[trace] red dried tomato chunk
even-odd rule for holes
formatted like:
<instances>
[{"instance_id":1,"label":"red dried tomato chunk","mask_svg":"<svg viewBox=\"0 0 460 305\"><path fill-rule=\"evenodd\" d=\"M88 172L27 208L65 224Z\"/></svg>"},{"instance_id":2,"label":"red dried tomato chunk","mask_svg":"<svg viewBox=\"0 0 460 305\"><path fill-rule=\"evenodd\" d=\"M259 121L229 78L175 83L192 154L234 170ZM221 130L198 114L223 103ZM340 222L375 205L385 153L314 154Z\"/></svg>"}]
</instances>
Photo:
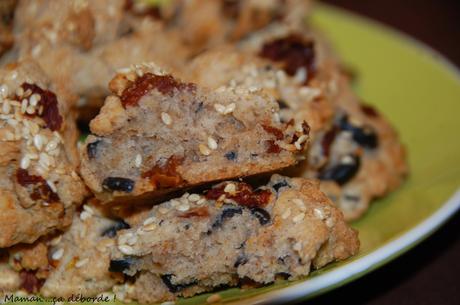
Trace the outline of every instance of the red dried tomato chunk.
<instances>
[{"instance_id":1,"label":"red dried tomato chunk","mask_svg":"<svg viewBox=\"0 0 460 305\"><path fill-rule=\"evenodd\" d=\"M31 175L26 170L22 169L17 169L16 174L16 178L19 184L24 187L28 186L33 185L32 191L30 194L30 198L35 201L42 200L49 203L59 202L59 196L51 189L46 180L39 176Z\"/></svg>"},{"instance_id":2,"label":"red dried tomato chunk","mask_svg":"<svg viewBox=\"0 0 460 305\"><path fill-rule=\"evenodd\" d=\"M249 184L243 183L236 183L237 189L235 193L228 193L224 191L226 184L216 187L211 189L206 192L205 197L209 200L216 200L223 195L227 198L233 200L240 205L250 207L259 207L267 205L270 201L271 191L267 190L254 190Z\"/></svg>"},{"instance_id":3,"label":"red dried tomato chunk","mask_svg":"<svg viewBox=\"0 0 460 305\"><path fill-rule=\"evenodd\" d=\"M272 134L277 138L275 139L280 140L284 139L284 135L282 131L282 130L279 129L275 127L268 125L262 125L263 129L268 133Z\"/></svg>"},{"instance_id":4,"label":"red dried tomato chunk","mask_svg":"<svg viewBox=\"0 0 460 305\"><path fill-rule=\"evenodd\" d=\"M147 73L142 76L137 78L131 85L124 90L121 96L121 100L124 107L137 105L140 99L149 92L154 89L158 90L161 94L172 96L175 89L180 91L191 90L191 91L196 89L195 84L189 83L184 83L180 82L175 79L170 75L156 75L151 73Z\"/></svg>"},{"instance_id":5,"label":"red dried tomato chunk","mask_svg":"<svg viewBox=\"0 0 460 305\"><path fill-rule=\"evenodd\" d=\"M295 75L298 69L304 67L307 71L307 78L305 81L306 84L312 78L315 72L315 68L314 61L315 59L314 42L305 40L304 38L297 34L290 34L288 36L271 41L264 44L259 54L259 56L278 62L283 62L283 68L287 74L292 76Z\"/></svg>"},{"instance_id":6,"label":"red dried tomato chunk","mask_svg":"<svg viewBox=\"0 0 460 305\"><path fill-rule=\"evenodd\" d=\"M40 95L41 99L38 103L37 112L31 116L36 115L42 118L46 122L46 127L53 131L57 131L62 127L63 119L59 112L58 103L56 95L52 91L42 89L38 85L34 84L27 83L23 83L21 86L24 91L31 90L32 94L36 94ZM43 108L42 114L38 113L38 109L41 105Z\"/></svg>"},{"instance_id":7,"label":"red dried tomato chunk","mask_svg":"<svg viewBox=\"0 0 460 305\"><path fill-rule=\"evenodd\" d=\"M24 270L20 272L21 286L26 291L31 294L33 293L37 293L43 285L45 280L43 279L38 279L36 276L34 271L28 271Z\"/></svg>"},{"instance_id":8,"label":"red dried tomato chunk","mask_svg":"<svg viewBox=\"0 0 460 305\"><path fill-rule=\"evenodd\" d=\"M177 173L177 167L182 164L183 158L177 157L178 156L173 156L168 159L166 163L161 165L156 165L150 170L142 174L142 178L149 178L152 185L155 185L156 188L165 188L172 187L180 185L183 181L182 177Z\"/></svg>"}]
</instances>

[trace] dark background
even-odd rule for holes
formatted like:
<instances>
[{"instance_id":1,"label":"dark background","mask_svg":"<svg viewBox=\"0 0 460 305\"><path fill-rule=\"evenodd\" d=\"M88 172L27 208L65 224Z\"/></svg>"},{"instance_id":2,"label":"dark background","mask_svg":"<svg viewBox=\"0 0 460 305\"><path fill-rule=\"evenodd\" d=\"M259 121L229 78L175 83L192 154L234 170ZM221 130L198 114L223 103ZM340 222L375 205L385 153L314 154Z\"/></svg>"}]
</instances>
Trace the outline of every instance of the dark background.
<instances>
[{"instance_id":1,"label":"dark background","mask_svg":"<svg viewBox=\"0 0 460 305\"><path fill-rule=\"evenodd\" d=\"M424 242L396 260L358 280L324 295L303 303L310 305L323 305L346 304L359 305L363 304L380 305L429 305L460 304L460 216L458 212L445 226ZM460 66L460 0L324 0L323 2L336 5L369 17L395 28L412 36L437 50L458 66Z\"/></svg>"}]
</instances>

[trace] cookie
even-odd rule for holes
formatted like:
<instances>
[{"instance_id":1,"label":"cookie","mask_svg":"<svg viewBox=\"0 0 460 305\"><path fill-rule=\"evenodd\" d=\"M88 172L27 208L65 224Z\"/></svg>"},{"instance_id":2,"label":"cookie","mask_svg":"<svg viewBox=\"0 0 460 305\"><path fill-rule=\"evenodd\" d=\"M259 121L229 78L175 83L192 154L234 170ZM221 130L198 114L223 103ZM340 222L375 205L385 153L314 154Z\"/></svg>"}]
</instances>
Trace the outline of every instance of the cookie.
<instances>
[{"instance_id":1,"label":"cookie","mask_svg":"<svg viewBox=\"0 0 460 305\"><path fill-rule=\"evenodd\" d=\"M61 297L68 298L73 295L80 294L84 296L94 296L106 291L110 291L115 284L122 281L123 277L118 274L109 272L110 256L111 248L115 246L115 237L118 230L129 228L129 225L121 220L113 220L108 218L93 205L88 204L84 206L80 215L76 215L71 226L50 249L50 254L52 267L47 278L39 292L46 297Z\"/></svg>"},{"instance_id":2,"label":"cookie","mask_svg":"<svg viewBox=\"0 0 460 305\"><path fill-rule=\"evenodd\" d=\"M63 89L51 84L41 69L32 61L24 61L4 67L0 71L1 106L0 129L1 152L0 172L0 247L5 248L20 242L32 243L41 236L58 229L62 229L70 224L73 211L83 200L87 193L86 188L75 170L78 164L78 157L76 153L76 141L77 136L72 116L64 101L68 96Z\"/></svg>"},{"instance_id":3,"label":"cookie","mask_svg":"<svg viewBox=\"0 0 460 305\"><path fill-rule=\"evenodd\" d=\"M113 253L109 268L114 272L120 272L138 278L135 282L118 286L113 290L126 301L137 300L142 303L148 303L172 300L179 296L188 297L223 285L236 286L243 278L267 285L282 276L292 280L305 276L313 269L319 268L331 262L348 258L358 252L359 244L356 232L345 223L341 212L319 190L317 182L300 178L290 178L274 175L266 186L255 189L243 182L223 182L200 194L187 194L154 207L141 224L119 232L117 239L118 252Z\"/></svg>"},{"instance_id":4,"label":"cookie","mask_svg":"<svg viewBox=\"0 0 460 305\"><path fill-rule=\"evenodd\" d=\"M156 196L160 193L219 180L241 177L277 170L296 164L298 156L307 146L309 126L304 122L284 124L279 121L278 107L275 101L262 94L243 87L228 87L217 90L208 90L191 83L182 82L152 64L143 64L116 76L109 85L114 95L108 97L100 113L90 124L92 134L87 139L81 150L82 163L81 172L87 184L101 201L106 202L112 200L129 200L142 201L146 198Z\"/></svg>"}]
</instances>

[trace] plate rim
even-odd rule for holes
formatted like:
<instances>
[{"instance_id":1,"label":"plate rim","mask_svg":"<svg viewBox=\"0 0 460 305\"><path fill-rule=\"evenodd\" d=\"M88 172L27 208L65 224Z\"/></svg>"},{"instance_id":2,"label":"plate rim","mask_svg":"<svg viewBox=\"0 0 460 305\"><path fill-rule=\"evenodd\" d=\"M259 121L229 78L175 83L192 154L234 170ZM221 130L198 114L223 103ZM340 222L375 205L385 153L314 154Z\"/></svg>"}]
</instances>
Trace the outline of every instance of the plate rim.
<instances>
[{"instance_id":1,"label":"plate rim","mask_svg":"<svg viewBox=\"0 0 460 305\"><path fill-rule=\"evenodd\" d=\"M460 210L460 186L442 206L433 213L411 228L395 237L380 247L357 259L335 269L309 279L308 276L304 281L274 291L270 291L256 296L234 301L228 304L257 304L280 304L301 299L309 299L349 283L381 267L423 242ZM400 41L411 45L421 52L429 56L451 73L460 84L460 69L453 62L440 52L427 44L389 25L346 9L323 3L317 3L315 9L322 9L347 15L351 18L370 24L373 28L390 34Z\"/></svg>"}]
</instances>

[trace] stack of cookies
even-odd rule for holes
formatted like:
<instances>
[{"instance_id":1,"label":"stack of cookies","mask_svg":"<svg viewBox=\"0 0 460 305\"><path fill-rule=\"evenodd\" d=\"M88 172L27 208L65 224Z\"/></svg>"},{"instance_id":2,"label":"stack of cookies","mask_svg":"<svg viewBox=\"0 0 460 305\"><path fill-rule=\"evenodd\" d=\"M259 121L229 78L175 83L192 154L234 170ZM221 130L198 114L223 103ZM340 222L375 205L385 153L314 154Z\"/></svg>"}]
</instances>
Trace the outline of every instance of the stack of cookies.
<instances>
[{"instance_id":1,"label":"stack of cookies","mask_svg":"<svg viewBox=\"0 0 460 305\"><path fill-rule=\"evenodd\" d=\"M269 284L282 279L294 280L303 278L313 270L357 254L359 247L358 234L347 223L364 215L372 200L386 195L401 184L407 172L404 150L394 129L376 109L364 103L351 91L351 78L323 36L307 23L312 4L305 0L171 0L149 5L149 1L108 0L20 0L2 8L2 15L15 17L0 32L0 42L9 39L10 43L1 45L0 92L0 172L0 293L24 292L49 297L95 296L115 292L118 301L148 303L171 301L228 286Z\"/></svg>"}]
</instances>

